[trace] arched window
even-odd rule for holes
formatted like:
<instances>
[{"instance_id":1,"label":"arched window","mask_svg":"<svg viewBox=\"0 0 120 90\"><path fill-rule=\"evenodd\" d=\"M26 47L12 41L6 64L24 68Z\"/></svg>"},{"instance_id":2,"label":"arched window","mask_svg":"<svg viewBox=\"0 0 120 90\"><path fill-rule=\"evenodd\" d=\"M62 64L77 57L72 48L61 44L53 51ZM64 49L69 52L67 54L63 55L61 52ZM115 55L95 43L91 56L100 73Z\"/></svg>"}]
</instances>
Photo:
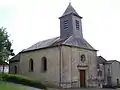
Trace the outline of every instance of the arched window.
<instances>
[{"instance_id":1,"label":"arched window","mask_svg":"<svg viewBox=\"0 0 120 90\"><path fill-rule=\"evenodd\" d=\"M17 74L17 66L15 64L14 69L14 73Z\"/></svg>"},{"instance_id":2,"label":"arched window","mask_svg":"<svg viewBox=\"0 0 120 90\"><path fill-rule=\"evenodd\" d=\"M42 70L43 72L47 71L47 61L46 57L43 57L42 60Z\"/></svg>"},{"instance_id":3,"label":"arched window","mask_svg":"<svg viewBox=\"0 0 120 90\"><path fill-rule=\"evenodd\" d=\"M84 62L85 60L85 55L81 55L81 61Z\"/></svg>"},{"instance_id":4,"label":"arched window","mask_svg":"<svg viewBox=\"0 0 120 90\"><path fill-rule=\"evenodd\" d=\"M33 72L34 68L33 63L34 65L33 60L34 59L30 59L29 62L29 71L32 72Z\"/></svg>"}]
</instances>

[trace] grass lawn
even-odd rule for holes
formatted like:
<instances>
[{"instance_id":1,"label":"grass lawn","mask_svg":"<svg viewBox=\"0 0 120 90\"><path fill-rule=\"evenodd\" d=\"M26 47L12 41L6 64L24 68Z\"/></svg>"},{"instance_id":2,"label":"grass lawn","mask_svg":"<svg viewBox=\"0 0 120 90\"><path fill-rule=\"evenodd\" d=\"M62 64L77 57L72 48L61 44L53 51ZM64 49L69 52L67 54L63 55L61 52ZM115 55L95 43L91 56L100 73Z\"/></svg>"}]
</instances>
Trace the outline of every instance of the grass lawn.
<instances>
[{"instance_id":1,"label":"grass lawn","mask_svg":"<svg viewBox=\"0 0 120 90\"><path fill-rule=\"evenodd\" d=\"M10 85L3 82L0 82L0 90L23 90L23 89L18 87L14 87Z\"/></svg>"},{"instance_id":2,"label":"grass lawn","mask_svg":"<svg viewBox=\"0 0 120 90\"><path fill-rule=\"evenodd\" d=\"M34 88L43 89L47 89L47 86L41 82L43 82L41 79L40 81L32 79L31 78L19 75L11 74L0 74L0 79L2 83L1 82L0 89L1 90L9 90L7 89L1 89L1 88L5 87L4 88L10 87L11 88L16 88L14 89L8 89L11 90L16 90L17 87L17 90L26 90L28 87L28 90L34 90L36 89ZM32 89L33 87L34 89Z\"/></svg>"}]
</instances>

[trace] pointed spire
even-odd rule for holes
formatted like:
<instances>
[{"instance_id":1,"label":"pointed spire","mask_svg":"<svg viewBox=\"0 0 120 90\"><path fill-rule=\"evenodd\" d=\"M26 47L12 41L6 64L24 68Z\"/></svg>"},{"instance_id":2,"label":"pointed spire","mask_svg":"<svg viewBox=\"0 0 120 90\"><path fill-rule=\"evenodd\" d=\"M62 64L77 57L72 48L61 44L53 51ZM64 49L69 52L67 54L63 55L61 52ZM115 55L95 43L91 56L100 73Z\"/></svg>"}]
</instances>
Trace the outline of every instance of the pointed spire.
<instances>
[{"instance_id":1,"label":"pointed spire","mask_svg":"<svg viewBox=\"0 0 120 90\"><path fill-rule=\"evenodd\" d=\"M61 17L65 16L69 14L73 14L77 16L82 18L82 17L78 15L78 14L72 6L70 1L69 4L67 8Z\"/></svg>"}]
</instances>

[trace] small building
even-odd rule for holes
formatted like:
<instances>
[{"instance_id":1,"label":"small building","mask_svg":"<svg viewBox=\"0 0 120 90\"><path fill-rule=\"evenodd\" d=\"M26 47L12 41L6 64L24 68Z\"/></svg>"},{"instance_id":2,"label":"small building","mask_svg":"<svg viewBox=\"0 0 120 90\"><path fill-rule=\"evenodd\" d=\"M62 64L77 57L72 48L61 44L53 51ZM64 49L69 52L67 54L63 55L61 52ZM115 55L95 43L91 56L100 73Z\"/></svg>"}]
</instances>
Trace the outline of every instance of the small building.
<instances>
[{"instance_id":1,"label":"small building","mask_svg":"<svg viewBox=\"0 0 120 90\"><path fill-rule=\"evenodd\" d=\"M19 74L20 72L20 68L19 70L20 67L19 66L20 62L19 64L20 60L20 53L18 53L18 54L14 56L14 57L9 60L9 73L12 74Z\"/></svg>"},{"instance_id":2,"label":"small building","mask_svg":"<svg viewBox=\"0 0 120 90\"><path fill-rule=\"evenodd\" d=\"M101 56L97 56L97 78L99 83L99 87L102 87L105 83L105 63L108 61Z\"/></svg>"},{"instance_id":3,"label":"small building","mask_svg":"<svg viewBox=\"0 0 120 90\"><path fill-rule=\"evenodd\" d=\"M97 59L97 65L98 79L100 84L104 85L115 86L119 86L120 84L120 62L116 60L110 60L108 61L101 56L98 56Z\"/></svg>"},{"instance_id":4,"label":"small building","mask_svg":"<svg viewBox=\"0 0 120 90\"><path fill-rule=\"evenodd\" d=\"M105 65L105 82L109 85L115 86L119 86L120 84L120 62L116 60L110 60L106 62Z\"/></svg>"}]
</instances>

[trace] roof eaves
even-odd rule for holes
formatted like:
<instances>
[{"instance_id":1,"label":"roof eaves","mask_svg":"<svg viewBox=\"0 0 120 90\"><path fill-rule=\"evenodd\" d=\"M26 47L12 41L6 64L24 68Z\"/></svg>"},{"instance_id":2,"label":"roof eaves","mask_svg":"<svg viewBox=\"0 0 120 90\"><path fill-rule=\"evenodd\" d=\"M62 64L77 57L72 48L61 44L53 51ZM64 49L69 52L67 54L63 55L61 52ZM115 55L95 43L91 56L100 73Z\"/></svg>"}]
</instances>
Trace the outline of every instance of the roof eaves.
<instances>
[{"instance_id":1,"label":"roof eaves","mask_svg":"<svg viewBox=\"0 0 120 90\"><path fill-rule=\"evenodd\" d=\"M9 63L18 62L20 62L20 60L11 60L13 61L9 61Z\"/></svg>"},{"instance_id":2,"label":"roof eaves","mask_svg":"<svg viewBox=\"0 0 120 90\"><path fill-rule=\"evenodd\" d=\"M61 45L55 45L53 46L44 47L40 48L31 50L25 51L20 52L20 53L24 53L29 52L36 51L44 49L46 49L56 47Z\"/></svg>"},{"instance_id":3,"label":"roof eaves","mask_svg":"<svg viewBox=\"0 0 120 90\"><path fill-rule=\"evenodd\" d=\"M18 54L12 57L9 61L16 61L12 59L17 58L17 60L20 60L20 51Z\"/></svg>"}]
</instances>

